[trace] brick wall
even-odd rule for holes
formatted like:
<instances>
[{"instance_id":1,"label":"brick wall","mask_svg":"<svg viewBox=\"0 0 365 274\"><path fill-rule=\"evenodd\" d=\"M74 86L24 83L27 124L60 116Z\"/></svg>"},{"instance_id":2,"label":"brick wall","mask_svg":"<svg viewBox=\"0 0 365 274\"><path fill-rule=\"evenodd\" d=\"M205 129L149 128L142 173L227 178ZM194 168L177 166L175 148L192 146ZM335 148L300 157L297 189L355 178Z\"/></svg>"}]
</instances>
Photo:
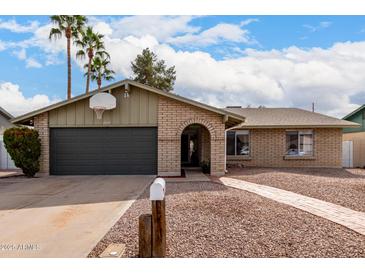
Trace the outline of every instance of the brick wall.
<instances>
[{"instance_id":1,"label":"brick wall","mask_svg":"<svg viewBox=\"0 0 365 274\"><path fill-rule=\"evenodd\" d=\"M40 166L40 172L47 174L49 174L49 135L48 116L48 112L46 112L34 117L34 128L38 131L40 140L41 140L41 147Z\"/></svg>"},{"instance_id":2,"label":"brick wall","mask_svg":"<svg viewBox=\"0 0 365 274\"><path fill-rule=\"evenodd\" d=\"M158 174L164 176L175 176L180 175L181 167L181 134L186 127L192 124L200 124L206 127L210 134L210 140L211 146L210 150L211 174L216 175L220 175L224 174L224 128L223 117L218 114L202 109L171 99L160 96L158 106Z\"/></svg>"},{"instance_id":3,"label":"brick wall","mask_svg":"<svg viewBox=\"0 0 365 274\"><path fill-rule=\"evenodd\" d=\"M201 157L202 161L206 161L210 160L210 136L209 132L206 128L202 128L200 137L201 139Z\"/></svg>"},{"instance_id":4,"label":"brick wall","mask_svg":"<svg viewBox=\"0 0 365 274\"><path fill-rule=\"evenodd\" d=\"M245 158L241 156L227 156L227 164L241 164L245 166L274 167L342 167L342 129L321 128L313 129L314 135L314 153L313 157L308 157L300 159L285 159L284 157L286 150L286 134L285 129L250 129L250 156Z\"/></svg>"}]
</instances>

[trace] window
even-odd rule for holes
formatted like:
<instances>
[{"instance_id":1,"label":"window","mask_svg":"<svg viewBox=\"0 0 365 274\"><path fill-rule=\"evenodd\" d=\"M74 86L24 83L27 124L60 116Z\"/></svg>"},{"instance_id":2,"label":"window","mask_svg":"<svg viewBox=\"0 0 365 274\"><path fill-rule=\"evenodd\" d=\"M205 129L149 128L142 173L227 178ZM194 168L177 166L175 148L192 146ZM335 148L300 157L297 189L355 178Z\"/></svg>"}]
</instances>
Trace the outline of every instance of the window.
<instances>
[{"instance_id":1,"label":"window","mask_svg":"<svg viewBox=\"0 0 365 274\"><path fill-rule=\"evenodd\" d=\"M249 155L249 131L247 130L241 130L239 131L228 131L227 134L227 155Z\"/></svg>"},{"instance_id":2,"label":"window","mask_svg":"<svg viewBox=\"0 0 365 274\"><path fill-rule=\"evenodd\" d=\"M305 130L301 131L287 131L286 134L286 150L287 148L286 154L289 155L298 156L302 156L313 155L313 131L311 130Z\"/></svg>"}]
</instances>

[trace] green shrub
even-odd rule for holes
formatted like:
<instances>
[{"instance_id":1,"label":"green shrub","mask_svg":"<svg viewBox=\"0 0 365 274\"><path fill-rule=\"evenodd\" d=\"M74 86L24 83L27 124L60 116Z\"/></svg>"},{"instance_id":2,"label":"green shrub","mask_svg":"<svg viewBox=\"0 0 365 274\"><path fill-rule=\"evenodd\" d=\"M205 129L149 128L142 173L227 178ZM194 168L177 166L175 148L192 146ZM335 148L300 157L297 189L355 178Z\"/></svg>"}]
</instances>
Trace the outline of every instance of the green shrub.
<instances>
[{"instance_id":1,"label":"green shrub","mask_svg":"<svg viewBox=\"0 0 365 274\"><path fill-rule=\"evenodd\" d=\"M13 127L5 130L3 138L6 149L17 167L22 169L23 173L28 177L33 177L39 170L40 162L39 164L39 159L41 152L41 145L38 133L37 131L29 128L23 127Z\"/></svg>"}]
</instances>

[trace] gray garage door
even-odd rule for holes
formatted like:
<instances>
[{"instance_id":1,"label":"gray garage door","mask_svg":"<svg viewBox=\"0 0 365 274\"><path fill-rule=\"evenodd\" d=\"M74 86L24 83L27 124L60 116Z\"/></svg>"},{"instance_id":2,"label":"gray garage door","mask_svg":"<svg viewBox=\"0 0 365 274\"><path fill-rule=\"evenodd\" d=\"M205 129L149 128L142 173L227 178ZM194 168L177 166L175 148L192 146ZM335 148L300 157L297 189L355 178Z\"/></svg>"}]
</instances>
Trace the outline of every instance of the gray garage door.
<instances>
[{"instance_id":1,"label":"gray garage door","mask_svg":"<svg viewBox=\"0 0 365 274\"><path fill-rule=\"evenodd\" d=\"M114 174L157 174L157 128L52 128L50 131L50 173L54 175L91 175Z\"/></svg>"}]
</instances>

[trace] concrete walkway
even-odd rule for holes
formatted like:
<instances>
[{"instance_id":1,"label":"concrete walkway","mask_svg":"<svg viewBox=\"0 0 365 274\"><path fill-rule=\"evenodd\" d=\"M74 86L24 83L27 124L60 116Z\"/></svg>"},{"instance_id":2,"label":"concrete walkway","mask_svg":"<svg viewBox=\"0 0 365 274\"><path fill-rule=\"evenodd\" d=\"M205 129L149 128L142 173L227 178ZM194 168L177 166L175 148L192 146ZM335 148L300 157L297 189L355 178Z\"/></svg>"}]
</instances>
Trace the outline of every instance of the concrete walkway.
<instances>
[{"instance_id":1,"label":"concrete walkway","mask_svg":"<svg viewBox=\"0 0 365 274\"><path fill-rule=\"evenodd\" d=\"M281 203L289 205L302 210L344 226L365 236L365 213L357 211L331 203L320 200L273 187L252 183L242 180L224 177L220 178L220 180L224 185L254 193Z\"/></svg>"},{"instance_id":2,"label":"concrete walkway","mask_svg":"<svg viewBox=\"0 0 365 274\"><path fill-rule=\"evenodd\" d=\"M22 171L19 169L12 169L8 170L0 170L0 179L2 178L6 178L15 176L19 176L23 175Z\"/></svg>"},{"instance_id":3,"label":"concrete walkway","mask_svg":"<svg viewBox=\"0 0 365 274\"><path fill-rule=\"evenodd\" d=\"M184 169L185 173L185 177L183 178L166 178L164 179L168 182L205 182L210 181L209 177L208 177L202 172L200 168L196 169L197 168L186 168L188 169Z\"/></svg>"}]
</instances>

